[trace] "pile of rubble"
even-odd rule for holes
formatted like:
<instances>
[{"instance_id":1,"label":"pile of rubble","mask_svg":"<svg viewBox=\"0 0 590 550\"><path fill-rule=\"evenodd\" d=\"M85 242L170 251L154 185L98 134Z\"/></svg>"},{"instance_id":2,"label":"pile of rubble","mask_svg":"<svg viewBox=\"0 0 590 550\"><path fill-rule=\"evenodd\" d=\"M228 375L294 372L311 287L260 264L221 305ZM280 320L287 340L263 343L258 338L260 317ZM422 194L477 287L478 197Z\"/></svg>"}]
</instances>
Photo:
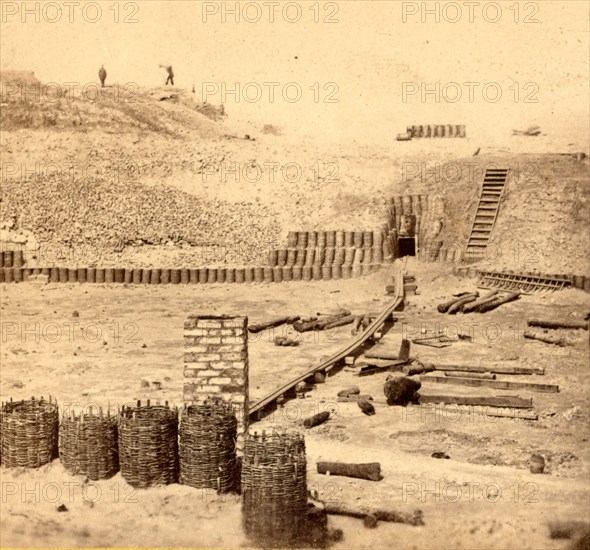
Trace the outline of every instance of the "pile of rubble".
<instances>
[{"instance_id":1,"label":"pile of rubble","mask_svg":"<svg viewBox=\"0 0 590 550\"><path fill-rule=\"evenodd\" d=\"M263 263L267 261L269 247L279 239L280 229L268 207L247 202L232 203L216 199L206 200L168 187L143 185L137 182L113 183L96 178L85 182L74 182L56 178L49 178L41 184L35 181L8 180L3 183L1 219L14 219L16 228L32 232L40 243L62 243L74 248L88 246L106 250L122 246L149 244L174 246L179 245L197 246L207 243L240 250L234 255L241 264Z\"/></svg>"}]
</instances>

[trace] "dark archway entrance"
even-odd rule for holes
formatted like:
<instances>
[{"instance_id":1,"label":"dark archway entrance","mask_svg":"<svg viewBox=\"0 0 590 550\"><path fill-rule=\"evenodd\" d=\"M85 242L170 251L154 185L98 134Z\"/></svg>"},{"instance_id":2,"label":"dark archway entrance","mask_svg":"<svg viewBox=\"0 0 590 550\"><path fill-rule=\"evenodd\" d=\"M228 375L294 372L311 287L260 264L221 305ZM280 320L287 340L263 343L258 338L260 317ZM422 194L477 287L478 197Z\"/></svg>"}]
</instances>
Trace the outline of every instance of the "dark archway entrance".
<instances>
[{"instance_id":1,"label":"dark archway entrance","mask_svg":"<svg viewBox=\"0 0 590 550\"><path fill-rule=\"evenodd\" d=\"M412 256L416 256L415 237L411 237L409 238L398 238L398 243L399 257Z\"/></svg>"}]
</instances>

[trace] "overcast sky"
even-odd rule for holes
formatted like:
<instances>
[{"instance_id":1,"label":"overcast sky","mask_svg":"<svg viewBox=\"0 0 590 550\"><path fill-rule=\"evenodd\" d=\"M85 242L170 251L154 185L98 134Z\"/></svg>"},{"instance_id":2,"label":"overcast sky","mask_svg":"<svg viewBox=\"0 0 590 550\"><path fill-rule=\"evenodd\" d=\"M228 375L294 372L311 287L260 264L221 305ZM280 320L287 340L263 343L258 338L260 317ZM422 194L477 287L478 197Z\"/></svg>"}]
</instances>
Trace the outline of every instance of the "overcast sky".
<instances>
[{"instance_id":1,"label":"overcast sky","mask_svg":"<svg viewBox=\"0 0 590 550\"><path fill-rule=\"evenodd\" d=\"M440 2L443 8L436 23L435 15L422 13L421 2L381 1L295 2L283 13L284 2L274 8L274 22L270 22L269 2L243 2L239 23L231 12L236 2L149 1L116 3L112 1L95 3L31 2L2 2L1 68L33 70L43 82L96 82L99 66L105 64L109 82L135 82L144 87L163 84L166 76L159 63L173 65L178 86L195 89L200 96L207 85L210 102L220 103L222 86L235 89L235 82L254 97L260 88L263 97L252 102L226 95L227 112L265 122L276 122L301 126L310 131L382 133L387 125L403 131L406 123L462 122L507 127L513 124L584 116L588 113L589 11L585 0L520 2L518 12L514 2L479 2L471 8L463 2ZM449 101L441 94L420 99L420 91L402 100L404 81L409 92L437 82L461 84L446 87ZM35 22L35 12L24 16L20 7L24 4L31 8L40 3L40 22ZM503 96L496 104L481 95L486 82L491 99L499 88ZM283 93L297 94L299 88L302 98L292 104L281 97ZM265 82L277 82L275 102L269 102L270 91ZM473 82L473 103L466 82ZM298 84L285 91L287 82ZM525 104L526 97L539 102ZM463 96L454 102L458 90Z\"/></svg>"}]
</instances>

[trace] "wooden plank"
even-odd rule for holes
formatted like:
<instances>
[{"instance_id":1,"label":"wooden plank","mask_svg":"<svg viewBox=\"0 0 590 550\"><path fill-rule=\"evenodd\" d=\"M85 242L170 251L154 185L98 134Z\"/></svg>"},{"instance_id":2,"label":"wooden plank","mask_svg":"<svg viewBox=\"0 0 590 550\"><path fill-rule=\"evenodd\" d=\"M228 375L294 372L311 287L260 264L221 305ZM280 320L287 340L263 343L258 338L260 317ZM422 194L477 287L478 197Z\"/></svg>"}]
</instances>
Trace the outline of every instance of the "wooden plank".
<instances>
[{"instance_id":1,"label":"wooden plank","mask_svg":"<svg viewBox=\"0 0 590 550\"><path fill-rule=\"evenodd\" d=\"M498 407L525 408L533 408L532 398L524 398L509 396L472 396L450 395L440 394L442 395L424 395L420 394L419 399L419 404L432 403L444 403L460 405L468 405Z\"/></svg>"},{"instance_id":2,"label":"wooden plank","mask_svg":"<svg viewBox=\"0 0 590 550\"><path fill-rule=\"evenodd\" d=\"M445 405L442 414L447 418L456 418L465 417L471 414L478 414L486 416L495 417L517 418L523 420L538 420L538 415L534 410L524 409L473 406ZM424 404L419 407L425 410L424 414L433 415L439 414L442 412L437 410L441 405L433 404ZM425 412L431 410L433 412Z\"/></svg>"},{"instance_id":3,"label":"wooden plank","mask_svg":"<svg viewBox=\"0 0 590 550\"><path fill-rule=\"evenodd\" d=\"M544 375L544 368L538 367L505 366L483 365L435 365L435 371L458 371L482 373L487 372L499 374L530 375L535 374L540 375Z\"/></svg>"},{"instance_id":4,"label":"wooden plank","mask_svg":"<svg viewBox=\"0 0 590 550\"><path fill-rule=\"evenodd\" d=\"M250 405L248 414L252 420L256 420L254 416L256 412L260 411L265 407L287 392L292 390L297 384L314 375L316 372L325 370L331 367L341 360L350 355L369 339L388 318L393 314L397 307L402 303L404 298L403 281L403 275L396 278L398 287L398 291L394 301L383 310L367 328L367 329L352 340L340 350L327 359L322 361L317 365L283 385L271 393L260 400Z\"/></svg>"},{"instance_id":5,"label":"wooden plank","mask_svg":"<svg viewBox=\"0 0 590 550\"><path fill-rule=\"evenodd\" d=\"M516 382L501 380L480 379L466 378L435 376L421 376L420 379L423 382L430 382L444 384L462 385L476 387L487 387L495 389L515 389L513 390L524 389L544 393L559 393L559 386L551 384L544 384L521 382Z\"/></svg>"}]
</instances>

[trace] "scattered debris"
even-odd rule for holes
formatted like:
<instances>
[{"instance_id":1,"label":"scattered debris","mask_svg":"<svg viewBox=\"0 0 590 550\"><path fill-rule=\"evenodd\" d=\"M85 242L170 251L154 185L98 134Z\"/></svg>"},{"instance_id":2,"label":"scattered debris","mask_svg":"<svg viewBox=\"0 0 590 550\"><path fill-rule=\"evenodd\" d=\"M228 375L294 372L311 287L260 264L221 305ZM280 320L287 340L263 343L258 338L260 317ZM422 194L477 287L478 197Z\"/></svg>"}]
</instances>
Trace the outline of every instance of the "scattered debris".
<instances>
[{"instance_id":1,"label":"scattered debris","mask_svg":"<svg viewBox=\"0 0 590 550\"><path fill-rule=\"evenodd\" d=\"M59 512L65 512L69 511L65 504L61 504L55 508Z\"/></svg>"},{"instance_id":2,"label":"scattered debris","mask_svg":"<svg viewBox=\"0 0 590 550\"><path fill-rule=\"evenodd\" d=\"M385 383L384 388L384 393L387 399L388 406L397 405L405 406L414 400L414 396L421 386L421 383L411 378L408 378L404 376L397 376L393 377L389 377Z\"/></svg>"},{"instance_id":3,"label":"scattered debris","mask_svg":"<svg viewBox=\"0 0 590 550\"><path fill-rule=\"evenodd\" d=\"M440 451L435 451L437 452L433 452L431 455L432 458L441 459L450 459L450 457L449 455L445 453Z\"/></svg>"},{"instance_id":4,"label":"scattered debris","mask_svg":"<svg viewBox=\"0 0 590 550\"><path fill-rule=\"evenodd\" d=\"M307 418L303 422L304 428L311 428L322 424L327 421L330 417L330 412L326 411L322 412Z\"/></svg>"},{"instance_id":5,"label":"scattered debris","mask_svg":"<svg viewBox=\"0 0 590 550\"><path fill-rule=\"evenodd\" d=\"M579 329L588 330L589 326L587 321L554 320L531 319L526 323L531 327L538 327L552 329Z\"/></svg>"},{"instance_id":6,"label":"scattered debris","mask_svg":"<svg viewBox=\"0 0 590 550\"><path fill-rule=\"evenodd\" d=\"M352 395L356 395L360 394L360 388L357 386L353 386L351 387L345 388L339 391L337 394L338 397L348 397Z\"/></svg>"},{"instance_id":7,"label":"scattered debris","mask_svg":"<svg viewBox=\"0 0 590 550\"><path fill-rule=\"evenodd\" d=\"M529 466L530 472L534 474L543 474L545 467L545 461L544 457L538 454L533 454L530 459Z\"/></svg>"},{"instance_id":8,"label":"scattered debris","mask_svg":"<svg viewBox=\"0 0 590 550\"><path fill-rule=\"evenodd\" d=\"M299 340L297 340L286 337L284 337L278 336L274 338L274 345L277 346L292 347L296 347L300 344Z\"/></svg>"},{"instance_id":9,"label":"scattered debris","mask_svg":"<svg viewBox=\"0 0 590 550\"><path fill-rule=\"evenodd\" d=\"M74 310L72 314L72 316L77 318L78 316L79 318L79 312L75 310Z\"/></svg>"},{"instance_id":10,"label":"scattered debris","mask_svg":"<svg viewBox=\"0 0 590 550\"><path fill-rule=\"evenodd\" d=\"M300 316L285 316L265 322L260 323L248 324L248 332L253 333L257 333L269 328L273 328L285 324L292 324L300 319Z\"/></svg>"},{"instance_id":11,"label":"scattered debris","mask_svg":"<svg viewBox=\"0 0 590 550\"><path fill-rule=\"evenodd\" d=\"M494 407L504 407L523 408L528 409L533 408L532 398L524 398L509 396L494 396L496 397L480 396L448 395L419 395L419 404L430 403L441 403L461 405L487 406ZM412 379L405 379L410 381Z\"/></svg>"},{"instance_id":12,"label":"scattered debris","mask_svg":"<svg viewBox=\"0 0 590 550\"><path fill-rule=\"evenodd\" d=\"M374 481L379 481L384 478L381 475L381 467L379 462L357 464L334 462L317 462L317 472L320 474L333 475L349 477Z\"/></svg>"},{"instance_id":13,"label":"scattered debris","mask_svg":"<svg viewBox=\"0 0 590 550\"><path fill-rule=\"evenodd\" d=\"M330 501L325 503L326 512L331 515L341 515L365 520L366 516L372 516L377 521L400 523L416 526L420 526L424 525L423 514L422 510L416 510L412 513L387 510L375 510L363 507L353 506L344 502L334 502Z\"/></svg>"},{"instance_id":14,"label":"scattered debris","mask_svg":"<svg viewBox=\"0 0 590 550\"><path fill-rule=\"evenodd\" d=\"M364 398L358 400L357 403L359 407L365 415L374 415L375 413L375 409L368 399Z\"/></svg>"},{"instance_id":15,"label":"scattered debris","mask_svg":"<svg viewBox=\"0 0 590 550\"><path fill-rule=\"evenodd\" d=\"M420 381L425 382L462 385L476 387L487 387L497 389L515 389L513 390L524 389L544 393L559 393L559 386L552 384L545 384L522 382L516 382L500 380L463 377L433 376L422 376Z\"/></svg>"},{"instance_id":16,"label":"scattered debris","mask_svg":"<svg viewBox=\"0 0 590 550\"><path fill-rule=\"evenodd\" d=\"M512 131L512 135L516 135L531 136L535 137L540 135L541 131L539 126L533 125L534 126L530 126L527 130L519 130L513 129Z\"/></svg>"},{"instance_id":17,"label":"scattered debris","mask_svg":"<svg viewBox=\"0 0 590 550\"><path fill-rule=\"evenodd\" d=\"M542 335L526 329L523 333L524 338L529 339L535 340L549 344L555 345L560 347L564 347L570 345L564 338L548 335Z\"/></svg>"}]
</instances>

